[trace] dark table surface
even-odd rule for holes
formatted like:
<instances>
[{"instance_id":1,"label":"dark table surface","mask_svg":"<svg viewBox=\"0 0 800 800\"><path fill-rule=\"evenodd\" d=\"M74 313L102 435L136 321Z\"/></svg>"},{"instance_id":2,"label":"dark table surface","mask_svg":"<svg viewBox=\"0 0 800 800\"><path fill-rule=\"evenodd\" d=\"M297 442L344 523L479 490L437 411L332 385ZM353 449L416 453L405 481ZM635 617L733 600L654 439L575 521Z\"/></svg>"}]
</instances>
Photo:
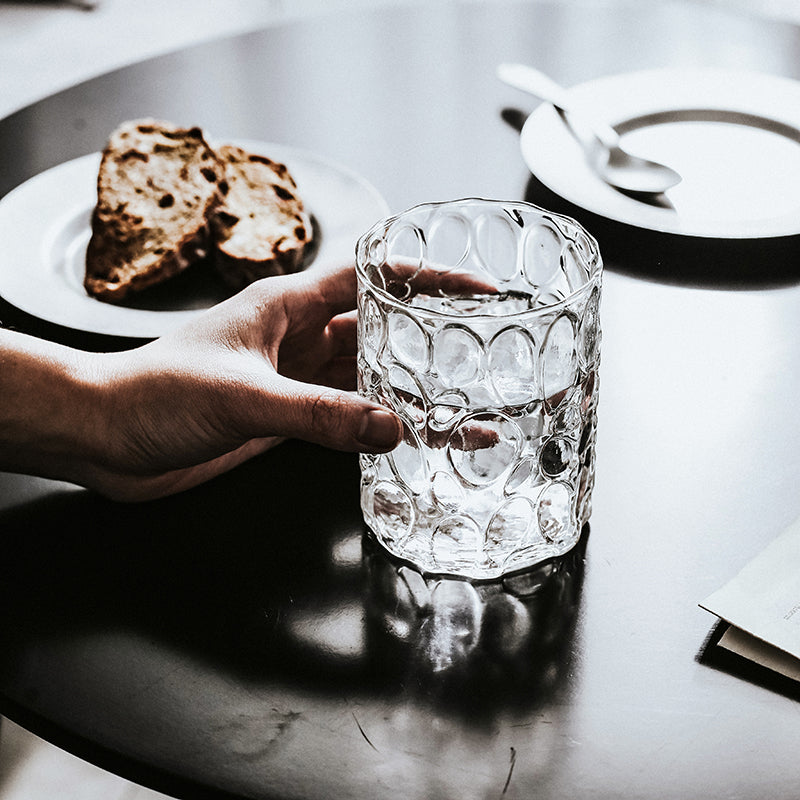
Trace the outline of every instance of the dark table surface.
<instances>
[{"instance_id":1,"label":"dark table surface","mask_svg":"<svg viewBox=\"0 0 800 800\"><path fill-rule=\"evenodd\" d=\"M0 712L68 750L134 780L180 797L313 798L796 798L800 780L798 687L721 652L714 646L715 618L697 606L799 515L800 278L764 272L735 289L722 285L730 253L708 251L703 274L660 274L657 247L625 260L624 240L603 232L609 253L602 310L604 331L596 489L591 527L573 556L499 584L429 581L389 561L363 537L356 458L293 441L183 496L121 506L69 485L0 473ZM519 156L514 120L536 104L496 81L493 68L501 61L533 62L567 85L631 69L676 65L737 67L800 78L800 29L692 5L634 1L584 5L544 2L425 5L319 17L209 43L114 72L39 102L0 122L0 194L58 162L100 149L111 129L123 119L147 115L202 125L218 136L280 142L316 151L361 173L379 188L394 211L420 201L475 195L541 199ZM89 349L125 348L137 343L83 334L43 323L2 303L0 319L23 330Z\"/></svg>"}]
</instances>

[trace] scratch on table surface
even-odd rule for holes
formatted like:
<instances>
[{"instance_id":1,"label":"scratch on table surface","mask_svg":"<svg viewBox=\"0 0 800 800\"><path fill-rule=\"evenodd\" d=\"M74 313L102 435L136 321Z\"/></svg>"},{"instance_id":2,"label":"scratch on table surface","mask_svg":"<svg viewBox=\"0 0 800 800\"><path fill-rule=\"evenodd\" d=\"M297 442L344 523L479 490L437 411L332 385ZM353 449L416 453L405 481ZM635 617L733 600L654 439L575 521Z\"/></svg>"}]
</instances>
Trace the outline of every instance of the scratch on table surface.
<instances>
[{"instance_id":1,"label":"scratch on table surface","mask_svg":"<svg viewBox=\"0 0 800 800\"><path fill-rule=\"evenodd\" d=\"M370 747L377 752L379 752L377 748L371 741L365 732L363 728L357 718L354 712L351 712L354 720L361 734Z\"/></svg>"},{"instance_id":2,"label":"scratch on table surface","mask_svg":"<svg viewBox=\"0 0 800 800\"><path fill-rule=\"evenodd\" d=\"M301 718L302 713L294 711L282 712L278 709L273 707L272 711L277 715L278 719L275 725L276 735L270 742L271 744L279 739L286 734L294 722Z\"/></svg>"},{"instance_id":3,"label":"scratch on table surface","mask_svg":"<svg viewBox=\"0 0 800 800\"><path fill-rule=\"evenodd\" d=\"M516 760L516 750L514 747L510 747L510 761L509 768L506 780L501 793L501 797L505 795L508 789L510 783Z\"/></svg>"}]
</instances>

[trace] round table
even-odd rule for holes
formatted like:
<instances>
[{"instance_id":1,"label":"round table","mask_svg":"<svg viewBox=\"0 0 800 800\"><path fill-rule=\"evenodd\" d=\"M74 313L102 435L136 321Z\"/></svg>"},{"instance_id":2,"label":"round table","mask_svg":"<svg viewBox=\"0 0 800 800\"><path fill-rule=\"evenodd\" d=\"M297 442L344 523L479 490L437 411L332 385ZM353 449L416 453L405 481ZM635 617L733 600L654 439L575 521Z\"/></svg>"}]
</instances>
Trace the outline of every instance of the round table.
<instances>
[{"instance_id":1,"label":"round table","mask_svg":"<svg viewBox=\"0 0 800 800\"><path fill-rule=\"evenodd\" d=\"M799 515L800 283L790 275L733 289L657 272L658 253L639 249L632 264L606 259L596 490L591 525L573 555L497 584L429 580L387 558L365 534L358 504L357 458L292 441L199 488L161 501L120 505L68 484L0 473L0 712L54 743L104 768L179 798L578 798L795 797L800 782L798 685L719 650L717 619L697 606ZM0 122L0 194L50 166L101 148L110 130L123 119L149 115L202 126L217 136L287 143L335 159L372 181L395 211L420 201L472 196L541 199L520 158L515 123L536 105L493 76L500 61L533 62L566 85L626 70L684 64L750 68L800 78L798 27L677 3L499 2L410 5L312 18L204 44L113 72L42 101ZM22 330L87 349L121 349L138 344L47 324L2 302L0 319ZM709 254L709 264L724 272L722 257Z\"/></svg>"}]
</instances>

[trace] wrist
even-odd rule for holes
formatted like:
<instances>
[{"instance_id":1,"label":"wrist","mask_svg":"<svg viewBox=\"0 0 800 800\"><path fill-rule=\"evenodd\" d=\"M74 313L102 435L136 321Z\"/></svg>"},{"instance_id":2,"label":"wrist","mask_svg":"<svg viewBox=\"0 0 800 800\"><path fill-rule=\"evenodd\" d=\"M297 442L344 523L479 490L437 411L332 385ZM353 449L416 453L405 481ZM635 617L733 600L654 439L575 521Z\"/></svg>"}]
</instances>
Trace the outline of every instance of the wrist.
<instances>
[{"instance_id":1,"label":"wrist","mask_svg":"<svg viewBox=\"0 0 800 800\"><path fill-rule=\"evenodd\" d=\"M22 334L0 330L0 395L3 399L0 409L0 469L83 483L93 463L102 457L103 447L102 382L99 377L102 356L69 348Z\"/></svg>"}]
</instances>

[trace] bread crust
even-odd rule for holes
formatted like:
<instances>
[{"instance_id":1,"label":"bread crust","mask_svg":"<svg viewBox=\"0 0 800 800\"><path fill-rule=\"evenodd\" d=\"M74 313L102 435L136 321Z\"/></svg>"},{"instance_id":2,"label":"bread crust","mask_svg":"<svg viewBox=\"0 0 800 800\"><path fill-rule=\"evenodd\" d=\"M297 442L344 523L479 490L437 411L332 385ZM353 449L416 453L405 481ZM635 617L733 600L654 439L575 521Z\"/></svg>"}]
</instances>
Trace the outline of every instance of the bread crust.
<instances>
[{"instance_id":1,"label":"bread crust","mask_svg":"<svg viewBox=\"0 0 800 800\"><path fill-rule=\"evenodd\" d=\"M214 209L222 202L225 190L223 166L198 127L184 128L151 118L125 122L113 132L103 152L97 180L97 202L91 220L92 234L87 248L84 287L90 295L109 302L120 302L130 294L162 282L182 271L206 255L211 244L209 220Z\"/></svg>"},{"instance_id":2,"label":"bread crust","mask_svg":"<svg viewBox=\"0 0 800 800\"><path fill-rule=\"evenodd\" d=\"M234 145L227 144L217 147L216 152L225 169L225 182L229 189L223 201L212 213L212 229L215 242L214 259L215 268L228 286L237 290L260 278L294 272L302 268L305 256L313 238L312 222L297 191L297 186L286 165L259 154L252 153Z\"/></svg>"}]
</instances>

